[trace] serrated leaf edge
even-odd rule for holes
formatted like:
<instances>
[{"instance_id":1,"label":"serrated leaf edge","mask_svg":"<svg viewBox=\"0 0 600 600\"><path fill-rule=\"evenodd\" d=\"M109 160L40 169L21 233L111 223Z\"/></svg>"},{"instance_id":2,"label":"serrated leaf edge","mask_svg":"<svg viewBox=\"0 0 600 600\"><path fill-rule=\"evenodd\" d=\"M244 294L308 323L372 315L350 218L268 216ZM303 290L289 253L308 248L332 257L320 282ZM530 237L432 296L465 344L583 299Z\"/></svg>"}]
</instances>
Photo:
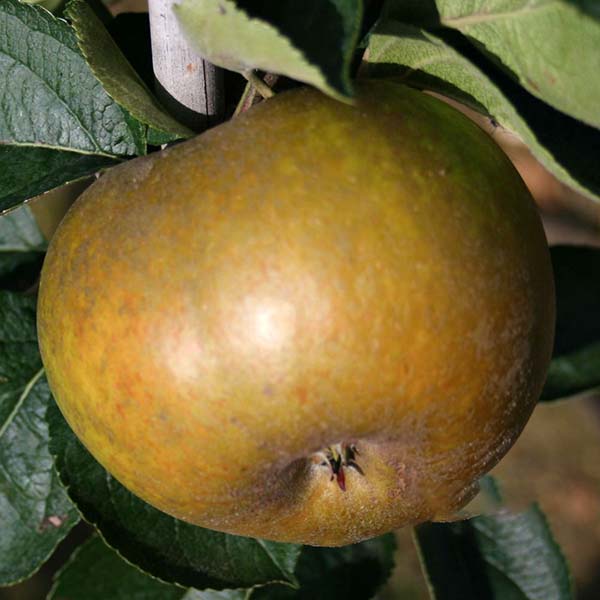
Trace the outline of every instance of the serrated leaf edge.
<instances>
[{"instance_id":1,"label":"serrated leaf edge","mask_svg":"<svg viewBox=\"0 0 600 600\"><path fill-rule=\"evenodd\" d=\"M249 16L247 12L232 0L224 0L233 5L233 9L242 15L250 22L256 22L266 29L270 29L287 42L290 48L297 53L303 63L316 72L315 81L298 80L318 88L335 99L345 103L353 103L352 91L352 81L346 70L349 65L354 49L358 43L360 32L360 18L356 19L354 25L354 32L348 50L342 54L345 68L342 75L343 85L350 90L350 95L346 95L332 86L319 66L310 61L304 52L299 48L283 33L273 24L264 20ZM193 38L186 29L182 14L183 4L174 3L172 8L183 32L193 46ZM282 69L278 74L294 78L296 76ZM363 0L358 0L359 14L364 12Z\"/></svg>"},{"instance_id":2,"label":"serrated leaf edge","mask_svg":"<svg viewBox=\"0 0 600 600\"><path fill-rule=\"evenodd\" d=\"M483 81L498 94L515 115L524 125L525 136L516 130L499 115L492 115L475 96L459 87L456 83L435 75L431 76L432 80L438 80L445 83L449 83L462 91L467 97L474 99L468 106L486 116L492 116L504 130L526 145L538 161L549 171L562 182L581 194L597 199L599 195L571 176L570 172L554 156L550 149L539 140L538 134L534 131L515 105L506 95L501 87L496 84L489 76L467 57L458 50L449 45L433 31L393 19L389 19L378 24L378 28L373 31L373 35L384 35L391 38L386 44L393 44L395 40L404 37L396 33L389 33L389 30L381 30L385 27L399 27L422 32L434 46L438 42L469 65L479 80ZM394 79L401 83L418 89L436 92L464 104L464 98L456 97L443 88L437 88L429 82L428 86L424 87L416 85L410 81L411 74L419 72L422 67L438 62L434 59L423 61L414 67L400 63L392 63L406 68L406 72ZM370 57L369 51L365 55L368 64ZM482 106L486 112L480 111Z\"/></svg>"},{"instance_id":3,"label":"serrated leaf edge","mask_svg":"<svg viewBox=\"0 0 600 600\"><path fill-rule=\"evenodd\" d=\"M49 17L49 21L58 27L62 27L69 31L68 35L72 35L75 48L70 47L69 45L51 36L52 39L57 42L63 47L83 60L90 71L91 74L101 86L103 91L107 93L103 86L89 66L86 58L80 50L75 29L64 19L57 16L39 4L33 4L19 0L15 0L13 3L23 10L28 11L32 14L43 12ZM74 152L79 154L96 155L112 158L124 156L106 152L99 146L97 141L87 128L82 125L82 130L95 149L93 150L85 150L69 147L42 144L24 143L13 141L4 141L0 140L0 144L27 147L37 147L57 150ZM70 106L61 98L53 87L48 86L61 103L64 105L77 122L81 123L80 119L77 115L73 114ZM28 65L23 65L47 86L48 84L36 73L34 73ZM134 143L137 147L134 130L126 123L132 134ZM36 31L42 35L50 35L46 32ZM115 101L118 107L125 112L123 108ZM19 16L14 16L19 20ZM27 23L23 24L27 27Z\"/></svg>"},{"instance_id":4,"label":"serrated leaf edge","mask_svg":"<svg viewBox=\"0 0 600 600\"><path fill-rule=\"evenodd\" d=\"M65 27L74 32L65 20L57 17L41 5L33 4L19 1L15 3L22 9L29 10L31 14L38 12L43 12L59 27ZM0 141L0 143L8 145L27 146L33 146L63 150L77 151L70 148L59 146L48 146L41 144L21 143L13 141L8 142L4 141ZM98 152L92 151L81 153L97 154L111 156L110 154L105 154L98 145L97 142L86 128L82 126L82 130L88 139ZM77 122L80 122L79 117L72 113L71 109L67 103L61 98L53 88L51 88L53 93L67 109ZM19 63L32 73L46 85L48 85L38 74L33 72L29 66ZM76 54L72 48L50 36L55 41L73 53ZM18 16L12 15L8 16L14 16L17 20L21 20ZM47 33L38 31L42 35L48 35ZM28 27L27 23L23 24Z\"/></svg>"},{"instance_id":5,"label":"serrated leaf edge","mask_svg":"<svg viewBox=\"0 0 600 600\"><path fill-rule=\"evenodd\" d=\"M185 589L198 589L184 586L176 582L171 581L167 581L145 570L138 565L131 562L128 558L124 557L121 551L108 542L97 523L83 514L77 502L72 496L70 492L71 485L66 483L61 472L56 463L56 460L58 455L50 451L54 463L54 467L61 484L79 515L81 519L94 527L97 533L106 545L118 554L120 558L140 572L145 574L160 582ZM266 582L257 584L249 588L225 588L219 589L208 587L204 588L204 591L208 590L217 592L226 591L241 591L248 590L248 593L257 588L263 587L274 584L280 584L292 587L289 581L276 579ZM273 563L280 569L279 563L273 560ZM264 540L253 539L258 542L262 542ZM52 396L52 402L57 403ZM56 404L56 410L61 411ZM170 517L177 522L180 520Z\"/></svg>"},{"instance_id":6,"label":"serrated leaf edge","mask_svg":"<svg viewBox=\"0 0 600 600\"><path fill-rule=\"evenodd\" d=\"M29 579L39 571L55 551L58 545L68 534L71 530L79 521L78 518L73 524L47 553L43 559L39 561L35 567L22 576L12 580L1 582L0 587L16 585ZM7 420L0 429L0 440L11 422L20 407L28 397L30 392L42 377L45 371L42 367L28 383L24 389L13 411L11 411ZM54 469L59 484L64 488L56 469ZM69 497L69 500L76 510L75 505Z\"/></svg>"},{"instance_id":7,"label":"serrated leaf edge","mask_svg":"<svg viewBox=\"0 0 600 600\"><path fill-rule=\"evenodd\" d=\"M78 47L88 67L96 79L101 85L108 96L123 109L128 111L135 119L147 127L151 127L161 132L169 135L174 134L180 136L180 138L190 137L194 135L193 131L180 123L162 107L154 95L149 89L115 42L113 39L113 44L115 49L128 66L131 74L134 78L136 82L148 95L157 109L159 109L179 126L179 131L166 131L161 127L154 123L149 123L147 118L141 118L129 108L122 105L111 90L106 89L96 69L90 61L82 36L77 26L79 15L68 9L76 3L72 0L66 6L65 14L72 22L71 26L74 32ZM107 30L106 32L107 36L111 37Z\"/></svg>"},{"instance_id":8,"label":"serrated leaf edge","mask_svg":"<svg viewBox=\"0 0 600 600\"><path fill-rule=\"evenodd\" d=\"M272 583L279 583L286 585L295 589L299 589L300 585L294 571L291 575L291 578L287 578L286 573L287 571L273 555L269 550L265 543L266 540L264 540L257 538L253 538L257 542L275 566L276 565L282 576L286 577L285 581L273 581L262 585L268 585ZM295 564L297 565L298 560L302 551L302 547L300 547L297 554ZM253 587L259 587L258 585Z\"/></svg>"}]
</instances>

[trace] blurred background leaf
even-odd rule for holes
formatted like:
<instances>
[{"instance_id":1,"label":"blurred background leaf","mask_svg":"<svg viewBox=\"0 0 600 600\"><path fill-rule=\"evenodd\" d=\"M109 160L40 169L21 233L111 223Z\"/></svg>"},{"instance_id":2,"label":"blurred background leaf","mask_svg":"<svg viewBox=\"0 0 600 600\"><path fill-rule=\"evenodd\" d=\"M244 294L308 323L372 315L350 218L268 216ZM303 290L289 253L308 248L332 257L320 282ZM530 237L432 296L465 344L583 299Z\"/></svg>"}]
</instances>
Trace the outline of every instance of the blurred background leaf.
<instances>
[{"instance_id":1,"label":"blurred background leaf","mask_svg":"<svg viewBox=\"0 0 600 600\"><path fill-rule=\"evenodd\" d=\"M484 598L495 598L506 600L570 600L574 597L567 563L551 533L545 517L539 508L535 505L523 513L513 514L506 511L453 523L426 523L415 527L415 540L418 546L423 568L429 584L432 597L438 600L480 600Z\"/></svg>"}]
</instances>

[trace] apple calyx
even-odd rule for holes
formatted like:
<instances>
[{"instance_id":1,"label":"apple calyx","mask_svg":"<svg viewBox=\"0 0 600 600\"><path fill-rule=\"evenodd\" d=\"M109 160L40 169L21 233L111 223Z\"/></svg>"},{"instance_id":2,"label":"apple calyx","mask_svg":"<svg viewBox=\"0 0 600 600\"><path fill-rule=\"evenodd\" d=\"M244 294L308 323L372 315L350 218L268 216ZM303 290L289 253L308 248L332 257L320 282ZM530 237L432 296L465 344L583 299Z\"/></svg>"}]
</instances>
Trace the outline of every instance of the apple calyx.
<instances>
[{"instance_id":1,"label":"apple calyx","mask_svg":"<svg viewBox=\"0 0 600 600\"><path fill-rule=\"evenodd\" d=\"M355 459L360 454L355 444L351 443L350 444L342 442L329 446L325 449L317 453L318 456L321 460L319 465L327 467L330 471L330 481L335 480L342 491L346 491L346 487L345 468L352 468L360 474L364 476L364 472Z\"/></svg>"}]
</instances>

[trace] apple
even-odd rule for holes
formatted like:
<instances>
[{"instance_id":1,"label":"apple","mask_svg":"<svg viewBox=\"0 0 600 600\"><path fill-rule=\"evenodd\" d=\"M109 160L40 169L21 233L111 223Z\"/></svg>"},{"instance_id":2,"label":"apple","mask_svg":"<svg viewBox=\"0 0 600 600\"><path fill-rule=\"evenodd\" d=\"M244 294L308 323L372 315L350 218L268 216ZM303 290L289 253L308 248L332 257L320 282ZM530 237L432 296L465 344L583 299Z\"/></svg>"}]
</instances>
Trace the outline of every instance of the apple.
<instances>
[{"instance_id":1,"label":"apple","mask_svg":"<svg viewBox=\"0 0 600 600\"><path fill-rule=\"evenodd\" d=\"M476 494L478 480L509 450L528 420L541 391L552 349L555 307L552 272L543 228L529 193L508 159L487 135L460 113L436 99L390 81L360 81L355 106L345 105L307 88L286 92L185 143L113 168L92 185L68 212L50 246L41 278L38 321L41 350L51 388L67 421L95 458L131 491L154 506L178 518L211 529L274 540L333 546L356 542L408 524L450 518Z\"/></svg>"}]
</instances>

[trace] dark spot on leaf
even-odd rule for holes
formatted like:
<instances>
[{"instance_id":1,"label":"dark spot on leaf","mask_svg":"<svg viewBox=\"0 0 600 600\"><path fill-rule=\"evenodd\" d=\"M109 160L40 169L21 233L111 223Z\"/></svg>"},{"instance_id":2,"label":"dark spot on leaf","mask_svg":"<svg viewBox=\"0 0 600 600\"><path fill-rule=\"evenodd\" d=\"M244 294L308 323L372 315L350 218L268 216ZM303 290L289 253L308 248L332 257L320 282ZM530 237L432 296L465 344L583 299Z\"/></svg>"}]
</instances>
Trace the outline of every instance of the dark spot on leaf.
<instances>
[{"instance_id":1,"label":"dark spot on leaf","mask_svg":"<svg viewBox=\"0 0 600 600\"><path fill-rule=\"evenodd\" d=\"M531 88L539 92L540 90L539 86L530 78L527 78L527 81Z\"/></svg>"},{"instance_id":2,"label":"dark spot on leaf","mask_svg":"<svg viewBox=\"0 0 600 600\"><path fill-rule=\"evenodd\" d=\"M38 531L42 532L51 527L58 528L63 524L67 517L67 515L52 515L47 517L42 521L38 527Z\"/></svg>"}]
</instances>

